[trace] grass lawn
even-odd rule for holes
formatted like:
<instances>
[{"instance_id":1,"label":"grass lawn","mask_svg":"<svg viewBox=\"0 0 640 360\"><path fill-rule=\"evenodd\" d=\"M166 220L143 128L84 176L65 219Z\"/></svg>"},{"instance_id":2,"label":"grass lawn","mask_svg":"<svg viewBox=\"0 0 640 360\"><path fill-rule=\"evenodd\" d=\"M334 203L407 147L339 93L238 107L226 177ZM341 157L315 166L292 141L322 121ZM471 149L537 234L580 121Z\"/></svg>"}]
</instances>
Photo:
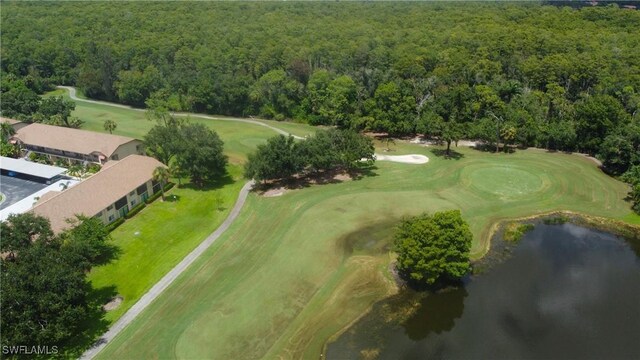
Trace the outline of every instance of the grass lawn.
<instances>
[{"instance_id":1,"label":"grass lawn","mask_svg":"<svg viewBox=\"0 0 640 360\"><path fill-rule=\"evenodd\" d=\"M222 223L233 206L244 183L241 164L245 161L247 154L255 149L257 145L277 134L274 130L263 126L229 121L220 121L193 117L190 121L203 123L216 131L224 142L225 153L230 157L229 179L207 189L195 189L191 186L175 187L171 190L171 195L177 197L175 201L156 201L111 233L114 243L120 250L120 257L108 265L93 268L88 278L97 291L96 296L101 304L117 294L125 299L116 310L109 311L103 320L93 319L88 320L88 332L99 332L105 330L106 325L115 321L123 314L151 287ZM114 134L142 138L155 123L146 119L145 112L99 104L77 102L73 115L84 121L82 129L103 132L103 122L107 119L115 120L118 126ZM314 132L315 128L301 124L264 121L268 124L301 136ZM67 90L56 90L44 96L61 95L68 98ZM222 210L217 209L216 198L222 198ZM76 343L82 343L85 339L78 339Z\"/></svg>"},{"instance_id":2,"label":"grass lawn","mask_svg":"<svg viewBox=\"0 0 640 360\"><path fill-rule=\"evenodd\" d=\"M159 199L112 232L113 243L122 251L117 260L109 264L93 268L88 277L94 288L99 290L115 287L114 291L125 299L117 309L107 313L106 320L112 322L116 320L129 308L154 284L222 223L229 213L235 202L238 194L244 183L241 179L241 169L237 166L229 166L229 181L204 190L183 183L182 187L176 186L168 193L165 202ZM219 200L220 207L216 206Z\"/></svg>"},{"instance_id":3,"label":"grass lawn","mask_svg":"<svg viewBox=\"0 0 640 360\"><path fill-rule=\"evenodd\" d=\"M487 249L489 228L500 219L526 216L556 210L569 210L592 215L637 222L640 217L631 214L629 203L623 201L629 187L603 174L592 162L583 157L535 150L519 151L514 154L492 154L461 148L459 160L440 158L427 148L406 144L398 144L396 154L421 153L429 156L430 162L424 166L379 162L373 175L357 180L290 191L279 197L267 198L252 194L238 219L226 233L97 357L106 359L125 358L200 358L220 359L289 358L318 358L325 342L364 312L376 301L396 291L387 271L392 256L388 248L394 224L403 216L458 207L474 233L473 252L474 257L480 257Z\"/></svg>"},{"instance_id":4,"label":"grass lawn","mask_svg":"<svg viewBox=\"0 0 640 360\"><path fill-rule=\"evenodd\" d=\"M147 119L144 112L135 110L77 101L75 109L71 116L78 116L84 123L81 129L101 132L105 132L103 125L104 121L108 119L114 120L118 125L113 134L128 136L142 139L145 135L156 123ZM254 150L257 145L264 142L270 137L276 135L275 131L266 127L250 124L224 120L216 120L199 118L195 115L190 118L192 122L205 124L217 132L225 144L225 153L230 157L230 161L237 164L245 160L248 153ZM299 136L304 136L314 132L316 128L305 124L260 120L265 123ZM61 95L68 98L68 92L62 88L48 93L44 96Z\"/></svg>"}]
</instances>

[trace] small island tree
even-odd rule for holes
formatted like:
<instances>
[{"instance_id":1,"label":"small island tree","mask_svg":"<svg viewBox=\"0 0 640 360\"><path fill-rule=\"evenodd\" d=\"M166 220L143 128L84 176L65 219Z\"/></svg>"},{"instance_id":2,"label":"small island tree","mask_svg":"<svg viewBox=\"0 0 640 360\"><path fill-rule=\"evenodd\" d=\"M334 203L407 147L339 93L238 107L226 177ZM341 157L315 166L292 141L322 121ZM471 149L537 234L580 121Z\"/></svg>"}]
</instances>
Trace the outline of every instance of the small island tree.
<instances>
[{"instance_id":1,"label":"small island tree","mask_svg":"<svg viewBox=\"0 0 640 360\"><path fill-rule=\"evenodd\" d=\"M117 124L114 120L108 119L106 120L105 120L103 124L103 128L111 134L112 134L115 129L117 128Z\"/></svg>"},{"instance_id":2,"label":"small island tree","mask_svg":"<svg viewBox=\"0 0 640 360\"><path fill-rule=\"evenodd\" d=\"M425 214L403 220L398 227L395 236L395 249L398 254L397 268L402 276L419 285L432 286L442 281L458 280L468 272L470 268L469 254L472 240L472 234L467 223L462 218L459 210L437 212L433 215Z\"/></svg>"}]
</instances>

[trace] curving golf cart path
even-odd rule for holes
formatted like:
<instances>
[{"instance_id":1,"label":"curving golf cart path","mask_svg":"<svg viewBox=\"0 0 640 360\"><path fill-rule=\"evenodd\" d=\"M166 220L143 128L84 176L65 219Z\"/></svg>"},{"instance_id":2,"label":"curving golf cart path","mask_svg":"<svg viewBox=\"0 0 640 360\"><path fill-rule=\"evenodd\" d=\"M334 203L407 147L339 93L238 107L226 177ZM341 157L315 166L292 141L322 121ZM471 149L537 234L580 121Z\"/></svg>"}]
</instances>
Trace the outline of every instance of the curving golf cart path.
<instances>
[{"instance_id":1,"label":"curving golf cart path","mask_svg":"<svg viewBox=\"0 0 640 360\"><path fill-rule=\"evenodd\" d=\"M230 213L223 223L163 277L150 289L121 317L97 340L91 348L84 352L80 359L92 359L112 340L125 328L149 305L166 289L227 230L235 220L243 207L249 192L254 184L253 180L246 183L241 190L234 206Z\"/></svg>"},{"instance_id":2,"label":"curving golf cart path","mask_svg":"<svg viewBox=\"0 0 640 360\"><path fill-rule=\"evenodd\" d=\"M290 133L278 128L257 120L231 117L218 117L194 113L178 112L172 112L171 114L175 116L188 116L220 121L227 121L247 123L266 127L277 132L278 134L289 135L297 139L304 139L304 138ZM76 87L64 86L57 86L57 88L68 90L70 98L75 101L95 104L126 109L136 111L143 112L147 109L136 108L131 106L102 101L85 99L76 97Z\"/></svg>"},{"instance_id":3,"label":"curving golf cart path","mask_svg":"<svg viewBox=\"0 0 640 360\"><path fill-rule=\"evenodd\" d=\"M95 356L126 327L167 288L199 257L226 231L235 220L239 214L254 183L253 180L246 183L241 190L233 208L222 224L154 285L122 316L86 351L82 355L79 359L91 359ZM285 135L290 135L297 139L304 139L303 137L297 136L275 127L256 120L237 118L223 118L205 115L189 113L171 113L176 116L190 116L220 121L232 121L252 124L266 127L278 133ZM395 156L375 154L376 160L397 162L411 164L423 164L429 161L426 156L418 154ZM74 87L66 86L57 86L57 88L68 90L70 98L75 101L90 103L138 111L145 111L145 109L134 108L130 106L101 101L78 98Z\"/></svg>"}]
</instances>

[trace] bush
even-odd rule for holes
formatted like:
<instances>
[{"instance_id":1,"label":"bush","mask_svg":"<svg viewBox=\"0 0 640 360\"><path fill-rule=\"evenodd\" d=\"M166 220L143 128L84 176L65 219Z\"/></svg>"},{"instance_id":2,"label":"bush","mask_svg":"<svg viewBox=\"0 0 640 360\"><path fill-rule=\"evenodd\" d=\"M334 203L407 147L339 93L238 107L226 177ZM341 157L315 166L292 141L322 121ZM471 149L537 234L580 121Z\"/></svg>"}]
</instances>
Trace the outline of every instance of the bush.
<instances>
[{"instance_id":1,"label":"bush","mask_svg":"<svg viewBox=\"0 0 640 360\"><path fill-rule=\"evenodd\" d=\"M107 225L106 227L109 232L111 232L125 222L125 219L122 217L120 217L113 222Z\"/></svg>"},{"instance_id":2,"label":"bush","mask_svg":"<svg viewBox=\"0 0 640 360\"><path fill-rule=\"evenodd\" d=\"M144 203L140 203L131 209L124 217L128 219L134 216L144 208L146 207L146 204Z\"/></svg>"},{"instance_id":3,"label":"bush","mask_svg":"<svg viewBox=\"0 0 640 360\"><path fill-rule=\"evenodd\" d=\"M170 182L168 183L164 186L164 192L167 192L175 186L175 184Z\"/></svg>"},{"instance_id":4,"label":"bush","mask_svg":"<svg viewBox=\"0 0 640 360\"><path fill-rule=\"evenodd\" d=\"M511 242L517 242L523 237L525 233L534 229L534 224L526 224L510 223L505 227L505 231L503 236L504 240Z\"/></svg>"},{"instance_id":5,"label":"bush","mask_svg":"<svg viewBox=\"0 0 640 360\"><path fill-rule=\"evenodd\" d=\"M154 201L159 198L162 194L159 190L158 192L154 194L150 197L145 200L145 203L148 204L152 203Z\"/></svg>"}]
</instances>

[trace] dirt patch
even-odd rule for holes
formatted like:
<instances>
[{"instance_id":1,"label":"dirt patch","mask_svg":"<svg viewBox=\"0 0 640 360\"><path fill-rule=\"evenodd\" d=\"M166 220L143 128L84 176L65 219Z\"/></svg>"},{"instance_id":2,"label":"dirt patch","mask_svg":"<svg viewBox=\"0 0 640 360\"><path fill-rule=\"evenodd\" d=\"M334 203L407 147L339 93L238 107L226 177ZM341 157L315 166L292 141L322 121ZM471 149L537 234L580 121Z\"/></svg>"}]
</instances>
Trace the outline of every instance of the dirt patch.
<instances>
[{"instance_id":1,"label":"dirt patch","mask_svg":"<svg viewBox=\"0 0 640 360\"><path fill-rule=\"evenodd\" d=\"M333 179L338 181L345 182L343 181L348 181L352 180L352 179L351 175L344 173L340 174L336 174Z\"/></svg>"},{"instance_id":2,"label":"dirt patch","mask_svg":"<svg viewBox=\"0 0 640 360\"><path fill-rule=\"evenodd\" d=\"M116 309L120 306L123 301L123 297L119 295L112 298L107 304L103 305L103 309L106 311L111 311Z\"/></svg>"},{"instance_id":3,"label":"dirt patch","mask_svg":"<svg viewBox=\"0 0 640 360\"><path fill-rule=\"evenodd\" d=\"M262 193L261 195L265 197L277 197L283 195L287 190L287 189L283 187L280 187L276 188L270 189Z\"/></svg>"},{"instance_id":4,"label":"dirt patch","mask_svg":"<svg viewBox=\"0 0 640 360\"><path fill-rule=\"evenodd\" d=\"M326 184L333 184L354 180L354 175L344 171L327 171L325 172L313 173L301 175L297 175L289 179L275 180L257 184L254 188L260 196L269 197L276 197L281 196L287 192L292 190L304 188L311 185Z\"/></svg>"}]
</instances>

